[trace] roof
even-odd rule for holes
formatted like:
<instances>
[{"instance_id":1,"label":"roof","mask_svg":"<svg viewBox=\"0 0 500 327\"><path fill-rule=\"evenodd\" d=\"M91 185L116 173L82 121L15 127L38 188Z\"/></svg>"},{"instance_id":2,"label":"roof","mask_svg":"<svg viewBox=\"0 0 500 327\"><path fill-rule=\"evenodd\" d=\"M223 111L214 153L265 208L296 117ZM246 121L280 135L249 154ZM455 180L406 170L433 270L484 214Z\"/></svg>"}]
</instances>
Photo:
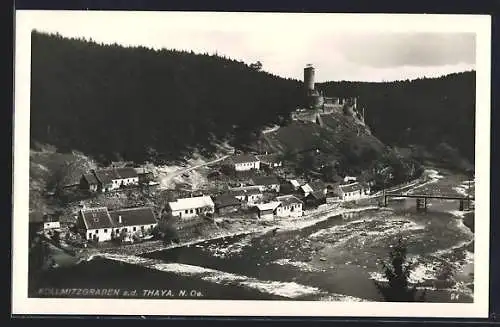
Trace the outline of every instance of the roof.
<instances>
[{"instance_id":1,"label":"roof","mask_svg":"<svg viewBox=\"0 0 500 327\"><path fill-rule=\"evenodd\" d=\"M234 164L245 163L254 162L258 162L259 160L255 155L251 154L239 154L241 155L236 155L231 158L231 159Z\"/></svg>"},{"instance_id":2,"label":"roof","mask_svg":"<svg viewBox=\"0 0 500 327\"><path fill-rule=\"evenodd\" d=\"M290 182L293 186L297 188L301 186L299 182L297 180L293 179L291 180L290 181Z\"/></svg>"},{"instance_id":3,"label":"roof","mask_svg":"<svg viewBox=\"0 0 500 327\"><path fill-rule=\"evenodd\" d=\"M267 185L280 184L280 183L277 177L275 176L257 176L251 179L255 185Z\"/></svg>"},{"instance_id":4,"label":"roof","mask_svg":"<svg viewBox=\"0 0 500 327\"><path fill-rule=\"evenodd\" d=\"M138 175L136 171L133 167L126 167L124 168L116 168L116 171L117 175L123 179L127 178L131 178L138 177Z\"/></svg>"},{"instance_id":5,"label":"roof","mask_svg":"<svg viewBox=\"0 0 500 327\"><path fill-rule=\"evenodd\" d=\"M277 163L281 162L281 161L278 156L279 155L273 154L266 154L264 155L258 155L257 157L261 162L266 163Z\"/></svg>"},{"instance_id":6,"label":"roof","mask_svg":"<svg viewBox=\"0 0 500 327\"><path fill-rule=\"evenodd\" d=\"M233 196L244 195L249 195L262 194L258 186L250 186L252 187L239 188L231 189L230 192Z\"/></svg>"},{"instance_id":7,"label":"roof","mask_svg":"<svg viewBox=\"0 0 500 327\"><path fill-rule=\"evenodd\" d=\"M80 210L86 229L93 229L112 228L114 225L110 215L106 207L97 207L95 208L89 208Z\"/></svg>"},{"instance_id":8,"label":"roof","mask_svg":"<svg viewBox=\"0 0 500 327\"><path fill-rule=\"evenodd\" d=\"M315 191L311 192L308 196L311 196L317 199L322 199L326 197L325 193L321 191Z\"/></svg>"},{"instance_id":9,"label":"roof","mask_svg":"<svg viewBox=\"0 0 500 327\"><path fill-rule=\"evenodd\" d=\"M354 183L342 185L339 185L340 190L343 192L351 192L363 189L362 185L360 183L356 182Z\"/></svg>"},{"instance_id":10,"label":"roof","mask_svg":"<svg viewBox=\"0 0 500 327\"><path fill-rule=\"evenodd\" d=\"M292 195L286 195L277 197L275 199L284 205L288 205L296 203L302 203L302 201L296 197Z\"/></svg>"},{"instance_id":11,"label":"roof","mask_svg":"<svg viewBox=\"0 0 500 327\"><path fill-rule=\"evenodd\" d=\"M224 207L241 205L241 203L234 195L227 193L220 195L215 198L215 205L219 208Z\"/></svg>"},{"instance_id":12,"label":"roof","mask_svg":"<svg viewBox=\"0 0 500 327\"><path fill-rule=\"evenodd\" d=\"M324 182L322 181L314 181L307 184L314 190L312 191L324 192L326 190L326 186Z\"/></svg>"},{"instance_id":13,"label":"roof","mask_svg":"<svg viewBox=\"0 0 500 327\"><path fill-rule=\"evenodd\" d=\"M268 203L258 204L257 204L253 206L256 207L260 210L258 211L274 210L279 206L281 205L281 202L275 201L273 201Z\"/></svg>"},{"instance_id":14,"label":"roof","mask_svg":"<svg viewBox=\"0 0 500 327\"><path fill-rule=\"evenodd\" d=\"M83 174L83 176L87 182L87 183L92 184L97 184L99 183L96 177L93 173L89 173L91 174Z\"/></svg>"},{"instance_id":15,"label":"roof","mask_svg":"<svg viewBox=\"0 0 500 327\"><path fill-rule=\"evenodd\" d=\"M120 179L120 177L117 173L115 169L104 169L100 170L96 170L94 173L97 178L101 183L106 184L111 183L113 180Z\"/></svg>"},{"instance_id":16,"label":"roof","mask_svg":"<svg viewBox=\"0 0 500 327\"><path fill-rule=\"evenodd\" d=\"M304 184L306 185L301 186L301 188L305 193L309 193L313 192L313 190L309 184Z\"/></svg>"},{"instance_id":17,"label":"roof","mask_svg":"<svg viewBox=\"0 0 500 327\"><path fill-rule=\"evenodd\" d=\"M200 196L196 197L193 197L177 199L176 201L168 203L170 208L174 211L181 210L197 208L199 208L207 206L214 207L214 204L210 196Z\"/></svg>"},{"instance_id":18,"label":"roof","mask_svg":"<svg viewBox=\"0 0 500 327\"><path fill-rule=\"evenodd\" d=\"M115 210L109 212L115 226L125 226L144 225L155 224L157 221L153 209L150 207L137 207L135 208L130 208ZM122 224L119 224L119 216L123 217L122 218Z\"/></svg>"}]
</instances>

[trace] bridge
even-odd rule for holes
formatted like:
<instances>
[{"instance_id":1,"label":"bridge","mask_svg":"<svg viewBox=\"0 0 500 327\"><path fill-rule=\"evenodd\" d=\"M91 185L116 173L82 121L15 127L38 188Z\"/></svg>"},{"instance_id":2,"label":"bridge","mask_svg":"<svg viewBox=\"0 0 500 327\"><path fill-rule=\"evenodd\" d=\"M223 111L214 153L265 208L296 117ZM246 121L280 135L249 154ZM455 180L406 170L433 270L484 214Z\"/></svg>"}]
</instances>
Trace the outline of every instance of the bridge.
<instances>
[{"instance_id":1,"label":"bridge","mask_svg":"<svg viewBox=\"0 0 500 327\"><path fill-rule=\"evenodd\" d=\"M474 202L474 197L470 196L457 196L441 195L419 194L404 194L388 193L383 194L384 199L383 206L387 207L389 198L415 198L417 210L427 210L428 200L432 199L447 200L459 200L459 211L466 211L474 208L473 200Z\"/></svg>"}]
</instances>

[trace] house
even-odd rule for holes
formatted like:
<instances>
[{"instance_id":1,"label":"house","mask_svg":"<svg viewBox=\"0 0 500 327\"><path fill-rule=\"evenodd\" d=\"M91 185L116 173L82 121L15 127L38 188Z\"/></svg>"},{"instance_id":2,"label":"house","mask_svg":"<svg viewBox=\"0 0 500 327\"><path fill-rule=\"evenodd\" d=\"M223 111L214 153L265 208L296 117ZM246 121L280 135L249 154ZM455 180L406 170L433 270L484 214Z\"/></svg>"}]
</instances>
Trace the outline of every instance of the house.
<instances>
[{"instance_id":1,"label":"house","mask_svg":"<svg viewBox=\"0 0 500 327\"><path fill-rule=\"evenodd\" d=\"M215 205L213 201L210 196L195 196L197 197L180 198L173 202L169 202L168 205L169 210L173 216L176 216L182 219L191 218L203 214L210 214L214 213Z\"/></svg>"},{"instance_id":2,"label":"house","mask_svg":"<svg viewBox=\"0 0 500 327\"><path fill-rule=\"evenodd\" d=\"M277 207L276 212L277 217L301 217L303 214L303 202L296 197L292 195L285 195L283 196L276 197L276 201L280 202L280 206Z\"/></svg>"},{"instance_id":3,"label":"house","mask_svg":"<svg viewBox=\"0 0 500 327\"><path fill-rule=\"evenodd\" d=\"M343 180L345 184L346 183L355 182L357 181L357 178L353 176L345 176Z\"/></svg>"},{"instance_id":4,"label":"house","mask_svg":"<svg viewBox=\"0 0 500 327\"><path fill-rule=\"evenodd\" d=\"M251 183L256 186L258 186L261 191L270 191L279 192L280 190L280 182L277 176L256 176L251 179Z\"/></svg>"},{"instance_id":5,"label":"house","mask_svg":"<svg viewBox=\"0 0 500 327\"><path fill-rule=\"evenodd\" d=\"M265 154L257 156L260 162L261 167L269 169L273 169L277 168L282 167L282 161L277 154Z\"/></svg>"},{"instance_id":6,"label":"house","mask_svg":"<svg viewBox=\"0 0 500 327\"><path fill-rule=\"evenodd\" d=\"M308 194L305 198L305 202L308 206L312 207L316 207L318 206L326 203L326 194L321 191L313 191Z\"/></svg>"},{"instance_id":7,"label":"house","mask_svg":"<svg viewBox=\"0 0 500 327\"><path fill-rule=\"evenodd\" d=\"M316 196L322 195L323 197L326 196L327 190L327 188L323 181L314 181L308 183L301 186L301 190L303 194L304 198L308 196L312 193L317 193Z\"/></svg>"},{"instance_id":8,"label":"house","mask_svg":"<svg viewBox=\"0 0 500 327\"><path fill-rule=\"evenodd\" d=\"M158 224L152 208L146 207L131 208L116 210L110 212L106 207L97 207L95 208L81 209L78 217L77 226L81 234L84 235L85 239L100 242L109 241L119 236L123 233L132 233L141 231L144 232L152 229Z\"/></svg>"},{"instance_id":9,"label":"house","mask_svg":"<svg viewBox=\"0 0 500 327\"><path fill-rule=\"evenodd\" d=\"M151 171L147 171L143 168L136 168L135 170L137 174L138 178L138 183L141 184L149 184L149 183L154 181L154 176L152 172Z\"/></svg>"},{"instance_id":10,"label":"house","mask_svg":"<svg viewBox=\"0 0 500 327\"><path fill-rule=\"evenodd\" d=\"M122 233L145 233L151 231L158 223L154 212L152 207L136 207L134 208L129 208L109 211L109 213L114 225L113 236L118 236Z\"/></svg>"},{"instance_id":11,"label":"house","mask_svg":"<svg viewBox=\"0 0 500 327\"><path fill-rule=\"evenodd\" d=\"M113 222L107 208L105 207L97 207L91 208L81 209L78 216L77 225L78 229L82 235L87 240L91 240L99 242L111 240L112 230L114 226Z\"/></svg>"},{"instance_id":12,"label":"house","mask_svg":"<svg viewBox=\"0 0 500 327\"><path fill-rule=\"evenodd\" d=\"M253 208L256 208L258 219L266 220L273 219L278 207L281 205L281 202L275 201L271 201L273 202L259 204L255 204Z\"/></svg>"},{"instance_id":13,"label":"house","mask_svg":"<svg viewBox=\"0 0 500 327\"><path fill-rule=\"evenodd\" d=\"M342 201L354 201L358 199L362 198L365 193L362 185L358 182L354 182L349 184L339 185L338 190L339 195Z\"/></svg>"},{"instance_id":14,"label":"house","mask_svg":"<svg viewBox=\"0 0 500 327\"><path fill-rule=\"evenodd\" d=\"M235 171L239 172L240 171L249 171L253 169L258 170L260 169L260 161L255 155L251 154L239 154L241 155L236 155L231 158L231 162L233 167Z\"/></svg>"},{"instance_id":15,"label":"house","mask_svg":"<svg viewBox=\"0 0 500 327\"><path fill-rule=\"evenodd\" d=\"M231 194L230 193L226 193L215 197L214 201L215 207L215 211L219 214L225 214L232 213L238 211L241 207L241 200L240 200Z\"/></svg>"},{"instance_id":16,"label":"house","mask_svg":"<svg viewBox=\"0 0 500 327\"><path fill-rule=\"evenodd\" d=\"M98 191L105 192L118 189L123 186L135 185L139 185L139 177L135 169L131 167L126 167L122 168L114 168L97 170L93 170L89 173L83 174L80 180L80 186L92 192Z\"/></svg>"},{"instance_id":17,"label":"house","mask_svg":"<svg viewBox=\"0 0 500 327\"><path fill-rule=\"evenodd\" d=\"M262 201L263 197L263 193L262 192L258 186L253 186L249 187L246 187L231 189L230 192L234 197L243 202L250 204L258 203L258 202Z\"/></svg>"},{"instance_id":18,"label":"house","mask_svg":"<svg viewBox=\"0 0 500 327\"><path fill-rule=\"evenodd\" d=\"M90 173L84 174L83 174L80 180L80 187L91 192L97 192L100 186L100 184L93 172Z\"/></svg>"}]
</instances>

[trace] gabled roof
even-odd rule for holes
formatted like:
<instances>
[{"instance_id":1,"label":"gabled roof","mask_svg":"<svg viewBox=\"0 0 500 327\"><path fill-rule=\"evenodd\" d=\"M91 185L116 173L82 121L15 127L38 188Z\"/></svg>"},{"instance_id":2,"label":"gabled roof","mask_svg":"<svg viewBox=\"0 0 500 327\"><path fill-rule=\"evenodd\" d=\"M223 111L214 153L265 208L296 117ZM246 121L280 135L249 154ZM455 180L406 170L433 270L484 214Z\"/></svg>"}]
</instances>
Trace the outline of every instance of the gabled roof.
<instances>
[{"instance_id":1,"label":"gabled roof","mask_svg":"<svg viewBox=\"0 0 500 327\"><path fill-rule=\"evenodd\" d=\"M109 213L112 219L114 226L125 226L146 225L155 224L157 221L153 209L150 207L138 207L134 208L129 208L110 211ZM119 216L123 217L122 218L122 224L119 223Z\"/></svg>"},{"instance_id":2,"label":"gabled roof","mask_svg":"<svg viewBox=\"0 0 500 327\"><path fill-rule=\"evenodd\" d=\"M313 192L313 190L309 184L304 184L306 185L302 185L301 188L304 193L309 193Z\"/></svg>"},{"instance_id":3,"label":"gabled roof","mask_svg":"<svg viewBox=\"0 0 500 327\"><path fill-rule=\"evenodd\" d=\"M361 184L357 182L354 183L342 185L339 185L340 190L345 193L346 192L351 192L359 190L362 190L363 188Z\"/></svg>"},{"instance_id":4,"label":"gabled roof","mask_svg":"<svg viewBox=\"0 0 500 327\"><path fill-rule=\"evenodd\" d=\"M236 155L231 158L232 162L235 164L243 163L258 162L259 160L255 155L251 154L239 154L241 155Z\"/></svg>"},{"instance_id":5,"label":"gabled roof","mask_svg":"<svg viewBox=\"0 0 500 327\"><path fill-rule=\"evenodd\" d=\"M297 203L298 204L302 204L303 202L299 199L296 197L292 195L286 195L277 197L275 199L284 205L288 205Z\"/></svg>"},{"instance_id":6,"label":"gabled roof","mask_svg":"<svg viewBox=\"0 0 500 327\"><path fill-rule=\"evenodd\" d=\"M291 180L290 181L290 182L292 185L293 186L296 188L300 187L301 186L299 182L297 180L293 179Z\"/></svg>"},{"instance_id":7,"label":"gabled roof","mask_svg":"<svg viewBox=\"0 0 500 327\"><path fill-rule=\"evenodd\" d=\"M120 179L120 177L117 173L115 169L104 169L100 170L96 170L94 173L97 179L103 184L108 184L112 182L113 180Z\"/></svg>"},{"instance_id":8,"label":"gabled roof","mask_svg":"<svg viewBox=\"0 0 500 327\"><path fill-rule=\"evenodd\" d=\"M200 196L198 197L193 197L177 199L176 201L168 203L171 210L175 211L180 210L192 209L197 208L201 208L207 206L214 207L214 204L210 196Z\"/></svg>"},{"instance_id":9,"label":"gabled roof","mask_svg":"<svg viewBox=\"0 0 500 327\"><path fill-rule=\"evenodd\" d=\"M96 177L93 173L89 173L87 174L83 174L83 178L87 181L88 184L93 185L97 185L99 183Z\"/></svg>"},{"instance_id":10,"label":"gabled roof","mask_svg":"<svg viewBox=\"0 0 500 327\"><path fill-rule=\"evenodd\" d=\"M112 228L114 225L110 215L106 207L97 207L95 208L89 208L80 210L86 229L93 229Z\"/></svg>"},{"instance_id":11,"label":"gabled roof","mask_svg":"<svg viewBox=\"0 0 500 327\"><path fill-rule=\"evenodd\" d=\"M123 179L129 178L133 178L138 177L138 175L136 171L133 167L125 167L123 168L116 168L116 171L117 175Z\"/></svg>"},{"instance_id":12,"label":"gabled roof","mask_svg":"<svg viewBox=\"0 0 500 327\"><path fill-rule=\"evenodd\" d=\"M252 182L256 185L270 185L281 184L276 176L257 176L253 178L252 177Z\"/></svg>"},{"instance_id":13,"label":"gabled roof","mask_svg":"<svg viewBox=\"0 0 500 327\"><path fill-rule=\"evenodd\" d=\"M279 206L281 205L281 202L275 201L273 201L268 203L258 204L254 205L254 207L257 207L259 211L263 211L274 210Z\"/></svg>"},{"instance_id":14,"label":"gabled roof","mask_svg":"<svg viewBox=\"0 0 500 327\"><path fill-rule=\"evenodd\" d=\"M241 202L236 197L231 194L227 193L226 193L216 197L214 201L216 207L220 208L224 207L241 205Z\"/></svg>"}]
</instances>

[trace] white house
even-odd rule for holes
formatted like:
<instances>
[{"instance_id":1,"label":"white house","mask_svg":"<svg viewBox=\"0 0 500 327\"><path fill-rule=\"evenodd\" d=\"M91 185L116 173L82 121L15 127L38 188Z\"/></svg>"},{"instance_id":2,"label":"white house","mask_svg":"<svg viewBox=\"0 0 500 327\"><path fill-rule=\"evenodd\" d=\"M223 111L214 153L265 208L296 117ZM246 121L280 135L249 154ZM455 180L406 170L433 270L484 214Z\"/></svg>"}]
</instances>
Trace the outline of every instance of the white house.
<instances>
[{"instance_id":1,"label":"white house","mask_svg":"<svg viewBox=\"0 0 500 327\"><path fill-rule=\"evenodd\" d=\"M137 232L145 232L151 230L158 224L152 208L148 207L129 208L112 211L111 212L105 207L91 208L81 209L78 216L77 225L80 232L86 239L100 242L109 241L123 233L130 234Z\"/></svg>"},{"instance_id":2,"label":"white house","mask_svg":"<svg viewBox=\"0 0 500 327\"><path fill-rule=\"evenodd\" d=\"M345 201L352 201L357 200L361 198L365 195L365 192L363 187L360 183L356 182L348 184L340 185L339 184L338 191L339 195L342 200Z\"/></svg>"},{"instance_id":3,"label":"white house","mask_svg":"<svg viewBox=\"0 0 500 327\"><path fill-rule=\"evenodd\" d=\"M114 190L118 189L123 186L135 185L139 185L139 177L135 169L131 167L127 167L123 168L116 168L96 170L92 170L90 174L84 174L80 182L82 186L87 188L91 191L95 191L100 190L101 192L105 192Z\"/></svg>"},{"instance_id":4,"label":"white house","mask_svg":"<svg viewBox=\"0 0 500 327\"><path fill-rule=\"evenodd\" d=\"M259 204L255 204L254 206L257 210L258 218L264 220L268 220L273 219L278 207L281 205L281 202L275 201L271 201L273 202Z\"/></svg>"},{"instance_id":5,"label":"white house","mask_svg":"<svg viewBox=\"0 0 500 327\"><path fill-rule=\"evenodd\" d=\"M357 180L358 179L354 176L345 176L343 180L345 182L343 183L356 182Z\"/></svg>"},{"instance_id":6,"label":"white house","mask_svg":"<svg viewBox=\"0 0 500 327\"><path fill-rule=\"evenodd\" d=\"M60 227L60 222L58 221L44 221L44 225L43 226L44 230L57 229L61 228Z\"/></svg>"},{"instance_id":7,"label":"white house","mask_svg":"<svg viewBox=\"0 0 500 327\"><path fill-rule=\"evenodd\" d=\"M177 199L176 201L168 203L169 209L173 216L176 216L183 219L187 218L191 218L203 214L213 214L215 209L215 205L213 201L210 196L196 196L198 197L193 197Z\"/></svg>"},{"instance_id":8,"label":"white house","mask_svg":"<svg viewBox=\"0 0 500 327\"><path fill-rule=\"evenodd\" d=\"M253 169L258 170L260 169L260 161L255 155L251 154L243 154L239 155L233 156L231 160L235 171L249 171Z\"/></svg>"},{"instance_id":9,"label":"white house","mask_svg":"<svg viewBox=\"0 0 500 327\"><path fill-rule=\"evenodd\" d=\"M276 201L280 202L280 206L277 207L276 212L277 217L301 217L303 214L303 202L296 197L292 195L285 195L283 196L276 197Z\"/></svg>"}]
</instances>

